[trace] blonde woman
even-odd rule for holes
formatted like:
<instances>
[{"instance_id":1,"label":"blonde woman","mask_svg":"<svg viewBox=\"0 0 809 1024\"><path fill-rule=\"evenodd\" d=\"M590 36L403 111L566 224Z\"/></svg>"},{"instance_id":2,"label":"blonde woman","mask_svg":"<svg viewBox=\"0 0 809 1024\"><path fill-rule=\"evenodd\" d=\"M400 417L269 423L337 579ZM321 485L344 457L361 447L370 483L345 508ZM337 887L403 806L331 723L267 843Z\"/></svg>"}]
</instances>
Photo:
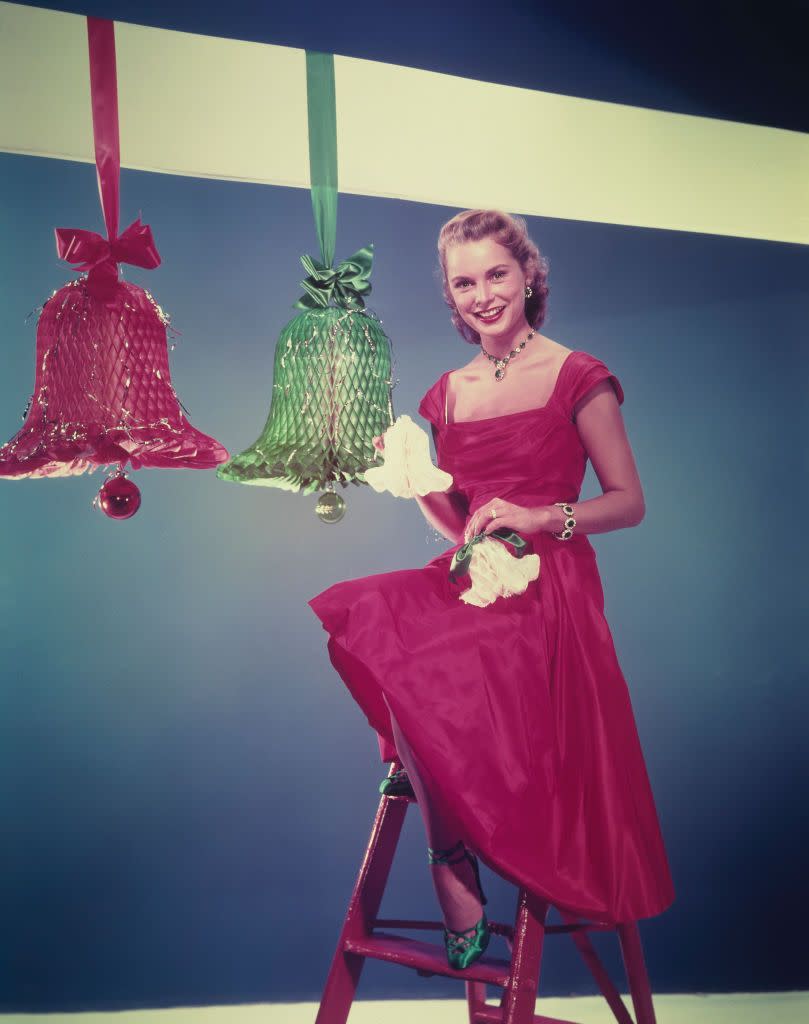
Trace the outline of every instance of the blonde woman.
<instances>
[{"instance_id":1,"label":"blonde woman","mask_svg":"<svg viewBox=\"0 0 809 1024\"><path fill-rule=\"evenodd\" d=\"M659 914L674 901L673 886L629 695L606 622L600 576L588 535L636 526L645 515L644 496L620 410L622 385L599 358L541 335L548 294L547 265L520 219L495 210L469 210L454 216L441 230L438 246L446 302L459 335L477 350L466 364L439 377L422 399L418 410L431 425L439 468L452 475L452 489L417 498L425 518L454 545L423 567L337 583L309 603L328 631L331 661L382 740L384 759L400 760L405 770L383 781L382 792L414 792L423 817L449 964L463 970L481 956L490 938L476 856L503 877L570 913L618 923ZM496 530L518 535L540 560L539 576L518 593L482 606L459 599L466 584L450 577L450 562L462 544ZM588 458L603 492L587 501L578 500Z\"/></svg>"}]
</instances>

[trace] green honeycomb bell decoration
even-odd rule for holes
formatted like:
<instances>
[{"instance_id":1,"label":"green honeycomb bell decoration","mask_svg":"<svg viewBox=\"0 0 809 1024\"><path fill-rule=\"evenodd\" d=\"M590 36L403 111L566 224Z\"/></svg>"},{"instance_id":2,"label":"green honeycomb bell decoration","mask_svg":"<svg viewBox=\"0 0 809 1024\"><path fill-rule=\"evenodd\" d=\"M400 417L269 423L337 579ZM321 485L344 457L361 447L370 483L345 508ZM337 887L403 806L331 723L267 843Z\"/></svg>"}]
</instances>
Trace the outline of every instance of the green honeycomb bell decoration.
<instances>
[{"instance_id":1,"label":"green honeycomb bell decoration","mask_svg":"<svg viewBox=\"0 0 809 1024\"><path fill-rule=\"evenodd\" d=\"M371 438L384 432L393 423L391 348L379 319L365 307L365 297L370 291L373 246L363 247L336 267L332 267L336 232L337 174L333 55L307 52L307 88L312 202L321 252L319 261L307 255L300 258L308 277L302 282L304 293L295 306L302 310L282 330L275 352L271 405L267 421L259 438L248 448L220 467L216 474L224 480L310 493L321 491L315 511L323 523L339 522L345 514L345 500L337 494L334 485L365 484L364 472L374 464L376 452Z\"/></svg>"},{"instance_id":2,"label":"green honeycomb bell decoration","mask_svg":"<svg viewBox=\"0 0 809 1024\"><path fill-rule=\"evenodd\" d=\"M306 309L284 326L275 351L271 408L262 434L251 446L218 469L220 479L310 493L326 489L317 509L320 518L331 523L343 517L335 512L344 509L343 499L334 492L334 484L365 484L364 473L374 462L373 436L383 433L392 423L390 344L378 319L359 305L335 304ZM354 303L363 301L355 295Z\"/></svg>"}]
</instances>

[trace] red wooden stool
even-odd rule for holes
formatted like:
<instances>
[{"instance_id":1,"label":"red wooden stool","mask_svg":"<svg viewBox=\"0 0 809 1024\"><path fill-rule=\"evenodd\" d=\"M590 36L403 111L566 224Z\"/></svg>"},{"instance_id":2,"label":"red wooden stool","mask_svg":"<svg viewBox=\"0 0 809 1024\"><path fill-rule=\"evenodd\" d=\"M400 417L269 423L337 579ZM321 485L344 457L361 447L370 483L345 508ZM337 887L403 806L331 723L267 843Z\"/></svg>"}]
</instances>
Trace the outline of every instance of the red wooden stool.
<instances>
[{"instance_id":1,"label":"red wooden stool","mask_svg":"<svg viewBox=\"0 0 809 1024\"><path fill-rule=\"evenodd\" d=\"M411 967L423 976L441 974L465 982L469 1024L576 1024L562 1019L534 1014L544 934L569 932L619 1024L634 1024L632 1019L586 932L613 930L617 932L635 1013L635 1024L656 1024L651 993L636 922L612 924L581 920L560 910L565 925L545 925L549 904L520 888L514 926L489 922L490 932L504 938L511 956L509 961L485 955L465 970L457 971L448 966L444 947L376 930L381 928L443 931L442 922L377 918L407 809L413 798L401 796L382 796L323 992L315 1024L346 1024L366 957ZM486 984L504 989L499 1006L486 1005ZM393 762L390 773L402 767Z\"/></svg>"}]
</instances>

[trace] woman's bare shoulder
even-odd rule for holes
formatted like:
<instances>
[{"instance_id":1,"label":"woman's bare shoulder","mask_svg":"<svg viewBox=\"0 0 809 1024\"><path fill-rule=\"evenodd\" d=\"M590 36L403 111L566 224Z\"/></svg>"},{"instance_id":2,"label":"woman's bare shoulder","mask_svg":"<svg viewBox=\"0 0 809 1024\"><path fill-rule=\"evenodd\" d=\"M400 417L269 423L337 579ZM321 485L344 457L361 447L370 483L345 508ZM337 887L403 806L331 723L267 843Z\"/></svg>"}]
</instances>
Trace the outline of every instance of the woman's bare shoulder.
<instances>
[{"instance_id":1,"label":"woman's bare shoulder","mask_svg":"<svg viewBox=\"0 0 809 1024\"><path fill-rule=\"evenodd\" d=\"M575 350L553 340L543 335L537 335L545 352L549 354L555 354L558 360L563 360Z\"/></svg>"},{"instance_id":2,"label":"woman's bare shoulder","mask_svg":"<svg viewBox=\"0 0 809 1024\"><path fill-rule=\"evenodd\" d=\"M448 371L448 379L452 379L454 382L464 380L473 380L479 377L485 364L485 360L481 360L478 355L465 364Z\"/></svg>"}]
</instances>

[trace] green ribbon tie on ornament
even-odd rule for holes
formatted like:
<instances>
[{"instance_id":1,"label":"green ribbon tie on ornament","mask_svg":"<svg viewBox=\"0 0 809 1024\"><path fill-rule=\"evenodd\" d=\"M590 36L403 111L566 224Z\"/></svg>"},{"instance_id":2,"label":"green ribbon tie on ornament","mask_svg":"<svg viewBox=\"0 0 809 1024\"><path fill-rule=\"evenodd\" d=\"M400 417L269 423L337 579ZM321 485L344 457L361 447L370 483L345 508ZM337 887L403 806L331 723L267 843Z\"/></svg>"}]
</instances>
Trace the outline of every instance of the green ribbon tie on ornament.
<instances>
[{"instance_id":1,"label":"green ribbon tie on ornament","mask_svg":"<svg viewBox=\"0 0 809 1024\"><path fill-rule=\"evenodd\" d=\"M476 535L461 547L457 549L453 556L449 573L450 579L455 581L468 573L471 561L473 546L487 537L495 537L512 546L514 557L520 558L524 555L527 543L519 534L505 527L494 530L487 534L483 532Z\"/></svg>"},{"instance_id":2,"label":"green ribbon tie on ornament","mask_svg":"<svg viewBox=\"0 0 809 1024\"><path fill-rule=\"evenodd\" d=\"M364 308L365 303L363 297L371 291L370 277L373 260L373 245L368 245L360 249L347 259L339 263L336 268L329 267L309 255L301 256L301 262L309 276L300 283L306 293L296 304L296 308L311 309L326 307L331 303L342 308Z\"/></svg>"},{"instance_id":3,"label":"green ribbon tie on ornament","mask_svg":"<svg viewBox=\"0 0 809 1024\"><path fill-rule=\"evenodd\" d=\"M338 182L335 84L333 54L306 50L307 102L308 132L311 196L316 228L321 251L321 263L328 267L333 263L336 231Z\"/></svg>"},{"instance_id":4,"label":"green ribbon tie on ornament","mask_svg":"<svg viewBox=\"0 0 809 1024\"><path fill-rule=\"evenodd\" d=\"M362 309L365 305L363 297L371 291L370 277L374 248L370 245L362 248L334 269L338 189L336 110L334 59L332 54L306 50L307 106L311 197L316 230L320 246L320 260L302 255L301 260L308 277L301 283L305 293L295 305L299 309L309 310L327 307L331 304L348 309Z\"/></svg>"}]
</instances>

